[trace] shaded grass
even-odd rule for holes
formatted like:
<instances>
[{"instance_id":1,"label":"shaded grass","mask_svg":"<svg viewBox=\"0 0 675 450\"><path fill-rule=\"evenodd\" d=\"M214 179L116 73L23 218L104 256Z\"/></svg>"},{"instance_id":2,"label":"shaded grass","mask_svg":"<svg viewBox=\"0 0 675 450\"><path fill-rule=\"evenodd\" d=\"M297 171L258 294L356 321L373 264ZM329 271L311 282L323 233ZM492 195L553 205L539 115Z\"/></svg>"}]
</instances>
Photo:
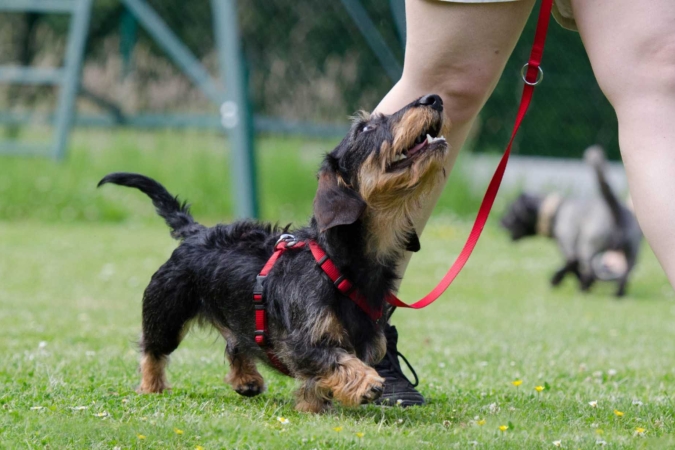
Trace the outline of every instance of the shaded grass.
<instances>
[{"instance_id":1,"label":"shaded grass","mask_svg":"<svg viewBox=\"0 0 675 450\"><path fill-rule=\"evenodd\" d=\"M208 131L147 131L116 129L112 130L77 130L72 136L70 153L66 161L57 163L47 159L11 157L0 157L0 220L33 220L68 223L82 221L90 222L134 220L142 222L154 219L154 213L146 198L128 190L110 189L95 190L96 184L105 174L115 171L137 172L156 178L173 193L189 200L197 217L212 222L232 217L233 197L236 193L230 178L227 141L220 134ZM311 205L316 186L315 174L322 157L338 143L334 140L311 140L295 138L260 137L258 141L257 164L262 218L282 222L305 221L311 213ZM475 213L479 200L470 190L460 170L455 170L437 210L462 215Z\"/></svg>"},{"instance_id":2,"label":"shaded grass","mask_svg":"<svg viewBox=\"0 0 675 450\"><path fill-rule=\"evenodd\" d=\"M195 329L173 355L168 374L175 390L162 396L138 396L132 391L138 383L136 341L140 328L140 296L150 276L176 246L156 217L153 224L44 224L32 222L0 223L0 373L0 448L206 448L469 448L475 443L481 448L551 448L557 439L567 448L597 448L596 440L606 441L609 448L668 448L674 445L673 391L675 387L674 295L650 251L645 250L626 299L618 301L611 297L613 285L599 285L591 295L580 295L570 279L558 290L550 290L546 280L560 262L553 243L536 238L515 246L493 225L489 226L466 270L440 301L424 311L398 311L393 318L401 335L401 347L421 376L420 389L430 402L427 406L408 409L365 407L352 410L340 408L322 417L294 413L292 397L295 382L264 370L269 391L254 400L240 397L224 384L223 341L214 333ZM400 296L411 301L430 289L451 262L469 229L465 223L441 217L432 221L422 238L422 251L414 258ZM547 383L551 388L538 394L533 387ZM637 427L646 429L645 437L633 436ZM286 426L276 419L281 416L290 419ZM498 427L511 423L511 428L503 433ZM510 383L517 379L524 381L518 388ZM597 409L587 403L597 399Z\"/></svg>"}]
</instances>

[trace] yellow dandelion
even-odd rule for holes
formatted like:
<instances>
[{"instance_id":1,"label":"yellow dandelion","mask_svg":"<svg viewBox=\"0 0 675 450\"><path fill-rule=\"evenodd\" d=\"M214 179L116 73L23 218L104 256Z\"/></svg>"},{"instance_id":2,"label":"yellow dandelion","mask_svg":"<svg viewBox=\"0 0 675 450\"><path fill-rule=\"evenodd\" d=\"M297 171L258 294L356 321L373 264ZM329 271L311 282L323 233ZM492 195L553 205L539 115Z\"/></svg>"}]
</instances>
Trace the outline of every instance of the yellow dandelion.
<instances>
[{"instance_id":1,"label":"yellow dandelion","mask_svg":"<svg viewBox=\"0 0 675 450\"><path fill-rule=\"evenodd\" d=\"M643 436L645 434L646 430L646 429L641 427L637 427L635 430L635 435L639 436Z\"/></svg>"},{"instance_id":2,"label":"yellow dandelion","mask_svg":"<svg viewBox=\"0 0 675 450\"><path fill-rule=\"evenodd\" d=\"M595 432L596 434L600 435L604 434L604 431L601 429L596 429Z\"/></svg>"},{"instance_id":3,"label":"yellow dandelion","mask_svg":"<svg viewBox=\"0 0 675 450\"><path fill-rule=\"evenodd\" d=\"M514 386L518 387L524 382L520 379L518 379L511 382Z\"/></svg>"},{"instance_id":4,"label":"yellow dandelion","mask_svg":"<svg viewBox=\"0 0 675 450\"><path fill-rule=\"evenodd\" d=\"M482 426L486 424L486 420L485 419L481 419L476 422L479 426Z\"/></svg>"},{"instance_id":5,"label":"yellow dandelion","mask_svg":"<svg viewBox=\"0 0 675 450\"><path fill-rule=\"evenodd\" d=\"M183 430L182 430L175 428L174 427L174 432L178 435L182 435L184 433Z\"/></svg>"},{"instance_id":6,"label":"yellow dandelion","mask_svg":"<svg viewBox=\"0 0 675 450\"><path fill-rule=\"evenodd\" d=\"M139 440L145 440L146 438L146 436L141 434L138 434L137 437Z\"/></svg>"},{"instance_id":7,"label":"yellow dandelion","mask_svg":"<svg viewBox=\"0 0 675 450\"><path fill-rule=\"evenodd\" d=\"M539 385L534 388L537 392L541 392L545 389L544 386Z\"/></svg>"},{"instance_id":8,"label":"yellow dandelion","mask_svg":"<svg viewBox=\"0 0 675 450\"><path fill-rule=\"evenodd\" d=\"M343 430L343 427L334 427L333 430L337 432L339 432Z\"/></svg>"},{"instance_id":9,"label":"yellow dandelion","mask_svg":"<svg viewBox=\"0 0 675 450\"><path fill-rule=\"evenodd\" d=\"M195 450L204 450L204 447L203 447L199 445L198 444L195 448Z\"/></svg>"},{"instance_id":10,"label":"yellow dandelion","mask_svg":"<svg viewBox=\"0 0 675 450\"><path fill-rule=\"evenodd\" d=\"M364 437L365 433L361 432L357 432L356 435L357 437L362 438Z\"/></svg>"},{"instance_id":11,"label":"yellow dandelion","mask_svg":"<svg viewBox=\"0 0 675 450\"><path fill-rule=\"evenodd\" d=\"M508 425L501 425L500 427L499 425L499 430L503 432L504 432L509 429Z\"/></svg>"},{"instance_id":12,"label":"yellow dandelion","mask_svg":"<svg viewBox=\"0 0 675 450\"><path fill-rule=\"evenodd\" d=\"M618 410L616 410L615 408L614 413L617 417L621 417L624 416L624 412L622 412Z\"/></svg>"}]
</instances>

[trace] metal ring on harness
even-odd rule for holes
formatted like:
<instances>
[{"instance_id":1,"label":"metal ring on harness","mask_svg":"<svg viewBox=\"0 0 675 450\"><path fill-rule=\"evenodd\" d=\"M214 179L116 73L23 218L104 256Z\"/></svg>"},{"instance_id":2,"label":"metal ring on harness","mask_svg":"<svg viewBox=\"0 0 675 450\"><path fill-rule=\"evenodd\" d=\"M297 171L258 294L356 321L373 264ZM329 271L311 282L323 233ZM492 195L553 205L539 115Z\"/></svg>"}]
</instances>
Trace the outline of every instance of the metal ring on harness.
<instances>
[{"instance_id":1,"label":"metal ring on harness","mask_svg":"<svg viewBox=\"0 0 675 450\"><path fill-rule=\"evenodd\" d=\"M297 238L294 235L290 234L282 234L279 238L275 244L275 249L280 243L285 242L286 244L285 248L291 248L297 244L298 242Z\"/></svg>"},{"instance_id":2,"label":"metal ring on harness","mask_svg":"<svg viewBox=\"0 0 675 450\"><path fill-rule=\"evenodd\" d=\"M526 78L526 74L527 70L529 67L529 63L526 63L521 69L521 76L523 80L527 85L534 86L540 84L543 79L544 75L543 70L541 66L537 66L538 72L537 79L533 82L529 82Z\"/></svg>"}]
</instances>

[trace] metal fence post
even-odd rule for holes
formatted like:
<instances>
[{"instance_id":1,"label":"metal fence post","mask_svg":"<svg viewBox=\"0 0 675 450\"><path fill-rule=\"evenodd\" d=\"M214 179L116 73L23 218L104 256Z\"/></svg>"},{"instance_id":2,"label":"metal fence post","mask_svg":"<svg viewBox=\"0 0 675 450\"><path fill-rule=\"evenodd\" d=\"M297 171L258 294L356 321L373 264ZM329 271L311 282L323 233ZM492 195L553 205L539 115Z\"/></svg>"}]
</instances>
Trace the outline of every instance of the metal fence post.
<instances>
[{"instance_id":1,"label":"metal fence post","mask_svg":"<svg viewBox=\"0 0 675 450\"><path fill-rule=\"evenodd\" d=\"M130 74L132 61L133 52L138 40L138 23L134 15L130 12L128 8L124 7L120 20L119 33L120 31L120 39L119 46L123 64L121 77L125 78Z\"/></svg>"},{"instance_id":2,"label":"metal fence post","mask_svg":"<svg viewBox=\"0 0 675 450\"><path fill-rule=\"evenodd\" d=\"M78 0L71 20L68 41L65 58L65 76L59 96L55 125L56 129L56 137L53 152L55 159L64 159L69 131L73 121L75 110L75 103L79 85L81 69L90 17L91 13L92 0Z\"/></svg>"},{"instance_id":3,"label":"metal fence post","mask_svg":"<svg viewBox=\"0 0 675 450\"><path fill-rule=\"evenodd\" d=\"M221 106L221 115L222 123L230 138L231 148L232 177L235 202L235 213L237 217L258 218L258 211L254 151L254 136L252 115L249 102L247 77L245 63L240 44L236 0L212 0L215 36L217 44L221 79L226 88L226 100Z\"/></svg>"}]
</instances>

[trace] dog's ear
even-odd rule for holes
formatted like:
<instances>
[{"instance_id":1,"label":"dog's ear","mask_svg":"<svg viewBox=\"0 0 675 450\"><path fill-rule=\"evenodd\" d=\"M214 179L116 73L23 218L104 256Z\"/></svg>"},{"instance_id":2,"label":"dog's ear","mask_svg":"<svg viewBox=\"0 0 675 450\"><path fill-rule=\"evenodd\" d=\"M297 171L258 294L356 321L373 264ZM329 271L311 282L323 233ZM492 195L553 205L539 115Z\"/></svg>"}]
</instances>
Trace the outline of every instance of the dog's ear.
<instances>
[{"instance_id":1,"label":"dog's ear","mask_svg":"<svg viewBox=\"0 0 675 450\"><path fill-rule=\"evenodd\" d=\"M314 216L319 227L321 233L335 226L352 224L357 221L365 209L366 203L356 191L348 187L338 176L335 170L325 165L320 171L318 177L319 183L313 205Z\"/></svg>"},{"instance_id":2,"label":"dog's ear","mask_svg":"<svg viewBox=\"0 0 675 450\"><path fill-rule=\"evenodd\" d=\"M412 252L417 252L421 249L421 245L419 239L419 238L416 232L413 227L413 230L409 233L407 237L406 250Z\"/></svg>"}]
</instances>

